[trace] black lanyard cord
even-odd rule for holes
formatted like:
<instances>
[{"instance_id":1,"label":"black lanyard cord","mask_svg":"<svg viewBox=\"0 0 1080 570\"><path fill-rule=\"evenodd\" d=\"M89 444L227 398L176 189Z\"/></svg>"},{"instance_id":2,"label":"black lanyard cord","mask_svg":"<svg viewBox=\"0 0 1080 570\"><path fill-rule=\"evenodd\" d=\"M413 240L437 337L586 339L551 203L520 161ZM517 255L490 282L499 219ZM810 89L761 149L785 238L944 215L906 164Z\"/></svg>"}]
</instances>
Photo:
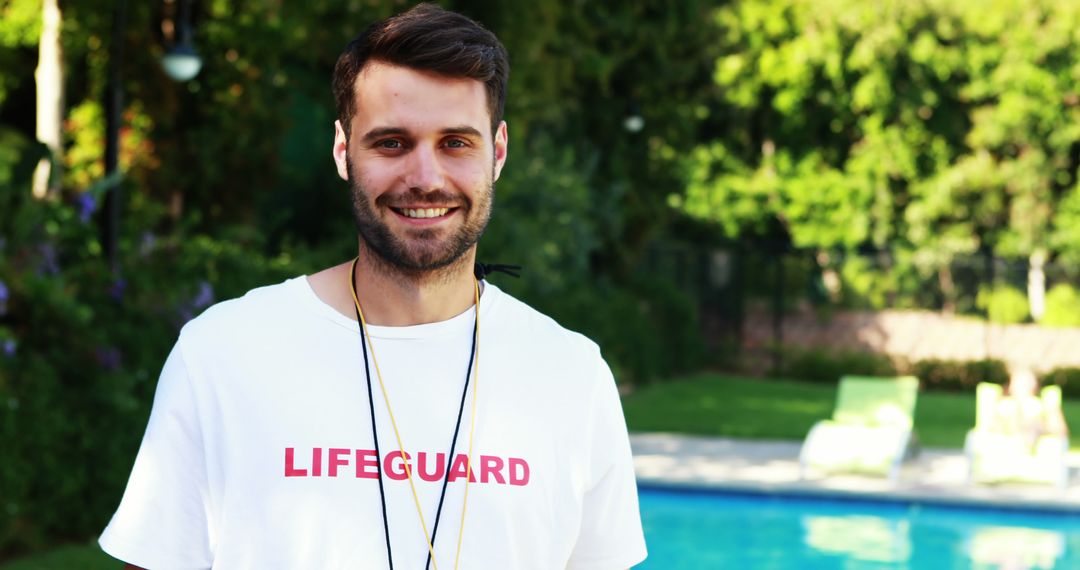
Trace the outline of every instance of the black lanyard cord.
<instances>
[{"instance_id":1,"label":"black lanyard cord","mask_svg":"<svg viewBox=\"0 0 1080 570\"><path fill-rule=\"evenodd\" d=\"M386 502L382 473L382 456L380 451L374 407L372 386L365 335L361 328L360 334L365 367L372 431L376 455L378 483L387 553L387 558L389 570L393 570L392 553L388 522ZM362 323L358 307L354 306L358 323ZM353 285L355 289L355 273L353 273Z\"/></svg>"},{"instance_id":2,"label":"black lanyard cord","mask_svg":"<svg viewBox=\"0 0 1080 570\"><path fill-rule=\"evenodd\" d=\"M354 309L360 330L373 438L377 462L377 472L388 563L389 570L393 570L393 562L385 493L382 472L382 455L380 449L374 405L372 382L369 363L366 336L358 306L354 305ZM478 331L478 314L474 318L471 349L457 419L443 478L443 482L431 536L431 548L428 552L425 569L430 568L440 518L447 489L450 471L453 465L456 444L460 430L464 406L467 395L476 354ZM352 290L356 290L355 268L352 272ZM471 467L466 465L467 478L471 473ZM477 305L474 309L477 313L481 309ZM403 455L402 460L407 460ZM471 459L467 457L467 462Z\"/></svg>"},{"instance_id":3,"label":"black lanyard cord","mask_svg":"<svg viewBox=\"0 0 1080 570\"><path fill-rule=\"evenodd\" d=\"M434 548L442 508L448 484L449 473L454 461L454 455L462 418L464 405L468 391L476 351L477 337L477 327L475 319L474 324L469 362L467 368L464 387L459 407L459 412L446 465L440 497L433 526L431 540ZM431 562L431 551L429 551L425 566L425 570L429 569ZM471 473L471 467L467 466L467 478ZM475 311L479 311L479 307L475 307ZM467 456L466 461L472 460ZM464 530L459 529L459 533Z\"/></svg>"}]
</instances>

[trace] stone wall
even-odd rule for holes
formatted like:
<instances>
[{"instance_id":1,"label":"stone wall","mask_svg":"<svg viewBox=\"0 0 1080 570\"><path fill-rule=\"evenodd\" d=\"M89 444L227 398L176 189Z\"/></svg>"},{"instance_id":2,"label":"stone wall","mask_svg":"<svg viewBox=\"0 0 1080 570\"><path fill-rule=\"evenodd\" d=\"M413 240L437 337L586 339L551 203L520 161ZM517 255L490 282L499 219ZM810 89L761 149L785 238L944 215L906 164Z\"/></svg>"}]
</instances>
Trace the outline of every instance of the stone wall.
<instances>
[{"instance_id":1,"label":"stone wall","mask_svg":"<svg viewBox=\"0 0 1080 570\"><path fill-rule=\"evenodd\" d=\"M1002 325L965 317L949 316L929 311L886 310L877 312L861 311L842 312L823 317L809 311L786 315L783 322L783 344L787 346L873 352L906 359L911 362L927 359L974 360L991 358L1005 361L1011 367L1030 367L1038 373L1061 367L1080 367L1080 328L1052 328L1032 324ZM744 320L743 343L745 348L752 349L770 345L774 339L772 315L766 311L750 311Z\"/></svg>"}]
</instances>

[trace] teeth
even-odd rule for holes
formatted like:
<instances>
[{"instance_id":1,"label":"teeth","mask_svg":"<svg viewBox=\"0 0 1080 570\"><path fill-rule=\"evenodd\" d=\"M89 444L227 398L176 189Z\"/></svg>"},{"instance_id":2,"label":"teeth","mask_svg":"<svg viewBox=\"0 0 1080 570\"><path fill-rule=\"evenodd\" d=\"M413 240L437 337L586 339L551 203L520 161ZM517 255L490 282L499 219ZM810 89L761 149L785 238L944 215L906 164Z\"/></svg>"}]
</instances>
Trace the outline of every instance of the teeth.
<instances>
[{"instance_id":1,"label":"teeth","mask_svg":"<svg viewBox=\"0 0 1080 570\"><path fill-rule=\"evenodd\" d=\"M416 209L407 208L401 210L406 217L415 218L431 218L443 216L448 212L449 208L438 208Z\"/></svg>"}]
</instances>

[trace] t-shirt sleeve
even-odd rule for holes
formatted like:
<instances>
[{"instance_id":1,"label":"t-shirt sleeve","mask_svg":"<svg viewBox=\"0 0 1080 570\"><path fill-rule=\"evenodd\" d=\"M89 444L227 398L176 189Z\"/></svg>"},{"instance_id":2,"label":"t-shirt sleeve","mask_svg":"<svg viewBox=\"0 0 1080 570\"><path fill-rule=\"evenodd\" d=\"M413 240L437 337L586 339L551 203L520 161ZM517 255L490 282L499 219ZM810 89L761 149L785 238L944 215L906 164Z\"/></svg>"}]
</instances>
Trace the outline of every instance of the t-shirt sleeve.
<instances>
[{"instance_id":1,"label":"t-shirt sleeve","mask_svg":"<svg viewBox=\"0 0 1080 570\"><path fill-rule=\"evenodd\" d=\"M644 560L647 554L641 522L635 477L628 434L615 382L606 363L598 359L600 380L594 399L594 422L590 430L590 481L584 496L581 525L578 537L567 566L567 570L603 570L626 569Z\"/></svg>"},{"instance_id":2,"label":"t-shirt sleeve","mask_svg":"<svg viewBox=\"0 0 1080 570\"><path fill-rule=\"evenodd\" d=\"M208 490L203 441L194 393L179 342L168 357L158 383L149 422L120 505L98 542L106 553L125 562L149 569L205 569L213 566L210 543Z\"/></svg>"}]
</instances>

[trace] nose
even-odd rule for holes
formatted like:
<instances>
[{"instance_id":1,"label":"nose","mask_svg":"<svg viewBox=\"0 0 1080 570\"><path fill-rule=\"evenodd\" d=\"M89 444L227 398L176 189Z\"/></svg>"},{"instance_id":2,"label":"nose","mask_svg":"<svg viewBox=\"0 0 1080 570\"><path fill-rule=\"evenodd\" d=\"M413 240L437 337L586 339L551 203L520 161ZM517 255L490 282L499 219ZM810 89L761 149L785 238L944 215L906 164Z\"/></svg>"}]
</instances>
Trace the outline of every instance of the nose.
<instances>
[{"instance_id":1,"label":"nose","mask_svg":"<svg viewBox=\"0 0 1080 570\"><path fill-rule=\"evenodd\" d=\"M405 177L405 184L411 189L426 192L443 189L445 182L445 173L436 149L418 145L410 154Z\"/></svg>"}]
</instances>

